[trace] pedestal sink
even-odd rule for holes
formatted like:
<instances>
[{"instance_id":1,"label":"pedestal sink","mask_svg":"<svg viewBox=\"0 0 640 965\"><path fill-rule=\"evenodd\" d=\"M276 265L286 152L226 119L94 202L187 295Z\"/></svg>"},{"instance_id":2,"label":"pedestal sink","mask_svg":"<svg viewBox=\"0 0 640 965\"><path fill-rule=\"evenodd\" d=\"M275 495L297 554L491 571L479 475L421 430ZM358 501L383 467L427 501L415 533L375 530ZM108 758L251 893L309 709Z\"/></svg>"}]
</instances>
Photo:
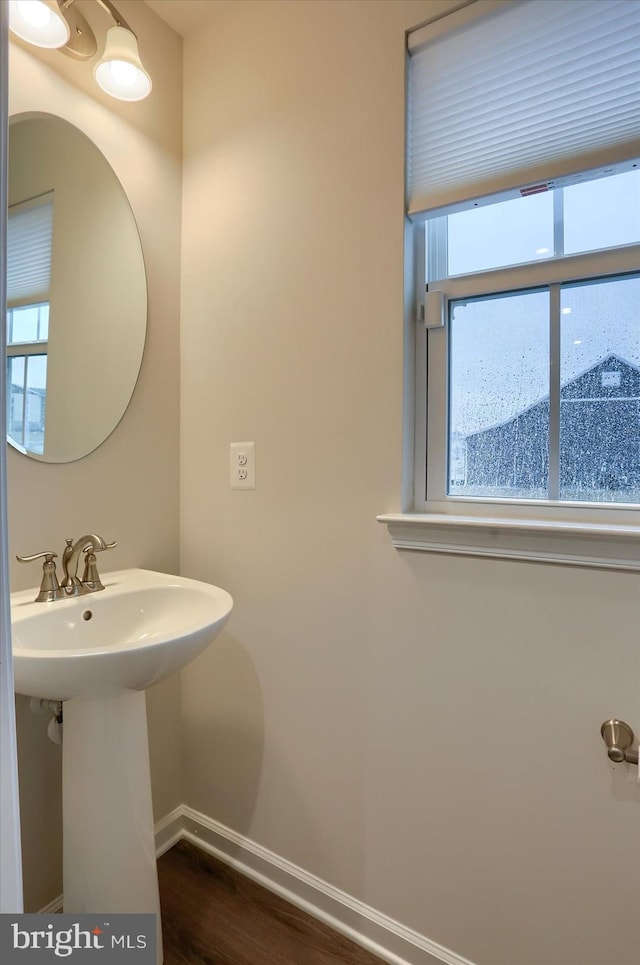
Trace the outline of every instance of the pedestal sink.
<instances>
[{"instance_id":1,"label":"pedestal sink","mask_svg":"<svg viewBox=\"0 0 640 965\"><path fill-rule=\"evenodd\" d=\"M28 696L64 701L63 774L63 868L64 912L152 912L158 915L158 963L162 962L162 951L144 690L183 667L213 641L230 615L233 600L225 590L197 581L140 569L129 569L103 575L105 590L49 603L34 603L36 589L11 594L15 692Z\"/></svg>"}]
</instances>

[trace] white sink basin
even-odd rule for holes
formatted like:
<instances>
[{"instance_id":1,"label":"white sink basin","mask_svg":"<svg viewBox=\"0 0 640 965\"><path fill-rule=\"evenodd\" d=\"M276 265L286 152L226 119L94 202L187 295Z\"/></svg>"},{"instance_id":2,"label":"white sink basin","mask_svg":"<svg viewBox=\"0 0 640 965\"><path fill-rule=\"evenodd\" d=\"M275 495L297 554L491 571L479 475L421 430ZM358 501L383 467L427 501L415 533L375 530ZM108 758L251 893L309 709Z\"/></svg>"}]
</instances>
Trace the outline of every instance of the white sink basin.
<instances>
[{"instance_id":1,"label":"white sink basin","mask_svg":"<svg viewBox=\"0 0 640 965\"><path fill-rule=\"evenodd\" d=\"M11 604L15 690L20 694L54 700L101 695L118 690L143 690L180 669L212 642L228 618L232 608L232 597L221 588L190 579L139 569L129 569L102 575L105 590L49 603L34 603L36 589L11 594Z\"/></svg>"}]
</instances>

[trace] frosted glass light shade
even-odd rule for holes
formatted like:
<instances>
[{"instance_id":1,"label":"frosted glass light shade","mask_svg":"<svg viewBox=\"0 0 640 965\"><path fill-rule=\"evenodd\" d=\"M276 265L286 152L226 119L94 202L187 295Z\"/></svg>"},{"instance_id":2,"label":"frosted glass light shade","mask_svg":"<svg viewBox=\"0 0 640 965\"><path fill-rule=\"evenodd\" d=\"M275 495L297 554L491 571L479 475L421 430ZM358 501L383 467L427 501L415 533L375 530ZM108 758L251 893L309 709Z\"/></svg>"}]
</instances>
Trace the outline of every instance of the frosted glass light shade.
<instances>
[{"instance_id":1,"label":"frosted glass light shade","mask_svg":"<svg viewBox=\"0 0 640 965\"><path fill-rule=\"evenodd\" d=\"M48 2L44 0L10 0L9 7L9 26L11 31L22 39L34 45L45 48L56 48L63 47L70 38L70 31L69 26L61 13L55 0Z\"/></svg>"},{"instance_id":2,"label":"frosted glass light shade","mask_svg":"<svg viewBox=\"0 0 640 965\"><path fill-rule=\"evenodd\" d=\"M114 26L107 31L104 53L94 69L94 75L98 84L105 92L118 99L129 101L135 101L143 99L150 93L152 86L151 78L142 65L135 36L127 29L121 26Z\"/></svg>"}]
</instances>

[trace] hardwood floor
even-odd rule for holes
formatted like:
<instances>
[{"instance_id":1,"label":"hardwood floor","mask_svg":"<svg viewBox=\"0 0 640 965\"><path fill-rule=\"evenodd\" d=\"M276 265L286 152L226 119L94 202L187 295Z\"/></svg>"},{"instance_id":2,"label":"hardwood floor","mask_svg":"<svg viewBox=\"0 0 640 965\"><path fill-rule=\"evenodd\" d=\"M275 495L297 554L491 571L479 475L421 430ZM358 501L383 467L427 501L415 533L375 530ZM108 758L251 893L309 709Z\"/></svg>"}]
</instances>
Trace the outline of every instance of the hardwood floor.
<instances>
[{"instance_id":1,"label":"hardwood floor","mask_svg":"<svg viewBox=\"0 0 640 965\"><path fill-rule=\"evenodd\" d=\"M164 945L164 965L383 965L381 960L259 885L185 841L181 841L159 859L158 864Z\"/></svg>"}]
</instances>

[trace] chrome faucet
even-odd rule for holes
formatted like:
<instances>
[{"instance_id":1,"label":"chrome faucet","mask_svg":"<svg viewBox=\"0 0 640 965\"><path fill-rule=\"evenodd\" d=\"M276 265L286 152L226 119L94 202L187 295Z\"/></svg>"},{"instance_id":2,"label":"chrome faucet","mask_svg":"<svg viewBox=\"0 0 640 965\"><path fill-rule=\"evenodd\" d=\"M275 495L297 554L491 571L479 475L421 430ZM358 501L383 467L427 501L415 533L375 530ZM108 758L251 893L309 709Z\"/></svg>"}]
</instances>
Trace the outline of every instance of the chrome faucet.
<instances>
[{"instance_id":1,"label":"chrome faucet","mask_svg":"<svg viewBox=\"0 0 640 965\"><path fill-rule=\"evenodd\" d=\"M116 543L106 544L102 537L92 534L87 534L74 542L68 537L62 557L63 577L60 586L70 595L76 592L90 592L104 589L98 574L95 553L115 547ZM86 550L86 559L82 579L78 578L77 572L80 554ZM74 592L75 587L85 588Z\"/></svg>"},{"instance_id":2,"label":"chrome faucet","mask_svg":"<svg viewBox=\"0 0 640 965\"><path fill-rule=\"evenodd\" d=\"M103 538L95 534L87 534L74 542L71 538L67 538L62 557L63 577L62 582L58 583L54 558L58 554L51 552L46 552L24 557L19 556L15 557L19 562L26 563L40 558L44 558L42 583L35 602L49 602L105 589L97 571L96 553L115 547L117 542L106 543ZM84 550L86 554L84 567L81 580L77 574L80 555Z\"/></svg>"}]
</instances>

